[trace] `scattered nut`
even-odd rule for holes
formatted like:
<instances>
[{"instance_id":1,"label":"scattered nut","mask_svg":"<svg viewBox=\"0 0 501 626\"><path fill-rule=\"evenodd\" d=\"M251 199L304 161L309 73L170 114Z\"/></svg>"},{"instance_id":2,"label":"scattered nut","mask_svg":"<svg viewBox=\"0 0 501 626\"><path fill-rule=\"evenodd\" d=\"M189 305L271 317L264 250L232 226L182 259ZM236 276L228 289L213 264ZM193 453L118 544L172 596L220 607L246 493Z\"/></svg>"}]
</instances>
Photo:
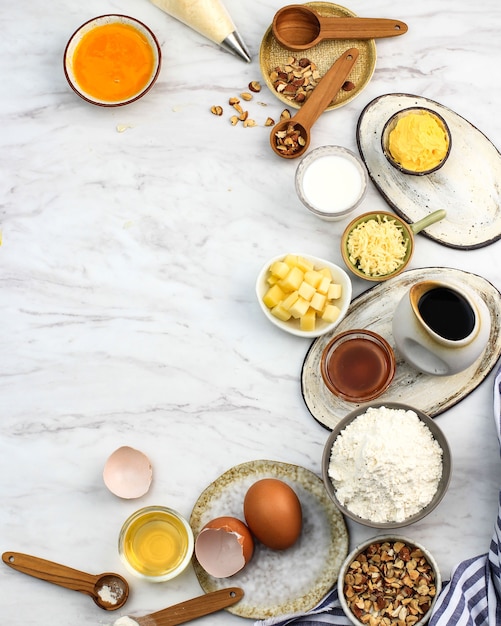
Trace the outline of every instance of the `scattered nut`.
<instances>
[{"instance_id":1,"label":"scattered nut","mask_svg":"<svg viewBox=\"0 0 501 626\"><path fill-rule=\"evenodd\" d=\"M281 112L280 117L281 122L282 120L291 119L291 116L292 118L290 111L287 109L285 109Z\"/></svg>"},{"instance_id":2,"label":"scattered nut","mask_svg":"<svg viewBox=\"0 0 501 626\"><path fill-rule=\"evenodd\" d=\"M221 116L223 113L223 109L222 107L218 105L215 105L211 107L211 111L214 115L219 116Z\"/></svg>"},{"instance_id":3,"label":"scattered nut","mask_svg":"<svg viewBox=\"0 0 501 626\"><path fill-rule=\"evenodd\" d=\"M248 111L243 111L239 116L239 120L245 122L247 120L248 116Z\"/></svg>"},{"instance_id":4,"label":"scattered nut","mask_svg":"<svg viewBox=\"0 0 501 626\"><path fill-rule=\"evenodd\" d=\"M344 594L350 610L361 622L370 626L412 626L424 616L429 609L436 594L435 577L433 569L420 548L400 542L385 541L381 543L373 543L360 553L350 565L344 579ZM410 571L418 573L415 580L410 579Z\"/></svg>"},{"instance_id":5,"label":"scattered nut","mask_svg":"<svg viewBox=\"0 0 501 626\"><path fill-rule=\"evenodd\" d=\"M269 116L266 120L264 125L270 127L268 126L273 126L275 125L275 121L270 117Z\"/></svg>"},{"instance_id":6,"label":"scattered nut","mask_svg":"<svg viewBox=\"0 0 501 626\"><path fill-rule=\"evenodd\" d=\"M248 101L252 100L253 97L251 93L246 92L242 92L240 95L240 96L244 101Z\"/></svg>"},{"instance_id":7,"label":"scattered nut","mask_svg":"<svg viewBox=\"0 0 501 626\"><path fill-rule=\"evenodd\" d=\"M351 81L345 81L342 86L342 90L347 92L351 91L355 88L355 84Z\"/></svg>"},{"instance_id":8,"label":"scattered nut","mask_svg":"<svg viewBox=\"0 0 501 626\"><path fill-rule=\"evenodd\" d=\"M240 102L239 98L237 97L230 97L229 100L229 104L232 106L238 105Z\"/></svg>"},{"instance_id":9,"label":"scattered nut","mask_svg":"<svg viewBox=\"0 0 501 626\"><path fill-rule=\"evenodd\" d=\"M255 93L257 93L261 91L261 85L259 81L251 81L248 86L249 90Z\"/></svg>"},{"instance_id":10,"label":"scattered nut","mask_svg":"<svg viewBox=\"0 0 501 626\"><path fill-rule=\"evenodd\" d=\"M238 116L234 115L230 117L230 121L233 126L235 126L237 124L239 120Z\"/></svg>"},{"instance_id":11,"label":"scattered nut","mask_svg":"<svg viewBox=\"0 0 501 626\"><path fill-rule=\"evenodd\" d=\"M257 126L257 124L254 119L248 118L243 122L244 127L252 127Z\"/></svg>"}]
</instances>

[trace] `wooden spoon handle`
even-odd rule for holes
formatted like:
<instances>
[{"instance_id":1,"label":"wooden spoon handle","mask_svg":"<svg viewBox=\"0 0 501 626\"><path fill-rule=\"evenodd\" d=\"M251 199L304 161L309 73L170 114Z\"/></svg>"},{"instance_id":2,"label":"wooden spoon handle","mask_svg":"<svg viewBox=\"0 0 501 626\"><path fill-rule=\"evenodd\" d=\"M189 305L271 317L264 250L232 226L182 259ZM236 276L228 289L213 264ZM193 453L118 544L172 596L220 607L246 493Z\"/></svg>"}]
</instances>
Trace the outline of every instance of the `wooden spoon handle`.
<instances>
[{"instance_id":1,"label":"wooden spoon handle","mask_svg":"<svg viewBox=\"0 0 501 626\"><path fill-rule=\"evenodd\" d=\"M293 117L293 121L302 125L305 129L309 130L314 123L325 110L342 86L358 58L360 52L355 48L350 48L341 55L321 79L306 102L302 106L298 113Z\"/></svg>"},{"instance_id":2,"label":"wooden spoon handle","mask_svg":"<svg viewBox=\"0 0 501 626\"><path fill-rule=\"evenodd\" d=\"M237 587L232 587L212 592L180 603L143 617L132 617L141 626L175 626L208 614L215 612L232 605L239 601L244 594L243 590Z\"/></svg>"},{"instance_id":3,"label":"wooden spoon handle","mask_svg":"<svg viewBox=\"0 0 501 626\"><path fill-rule=\"evenodd\" d=\"M2 559L4 563L13 569L28 575L66 588L84 593L88 595L94 595L94 586L99 577L95 576L37 557L16 552L6 552L2 554Z\"/></svg>"},{"instance_id":4,"label":"wooden spoon handle","mask_svg":"<svg viewBox=\"0 0 501 626\"><path fill-rule=\"evenodd\" d=\"M368 18L348 17L344 18L328 17L319 17L320 25L320 39L367 39L385 37L393 37L401 35L407 32L408 28L407 24L399 20L395 20L384 18Z\"/></svg>"}]
</instances>

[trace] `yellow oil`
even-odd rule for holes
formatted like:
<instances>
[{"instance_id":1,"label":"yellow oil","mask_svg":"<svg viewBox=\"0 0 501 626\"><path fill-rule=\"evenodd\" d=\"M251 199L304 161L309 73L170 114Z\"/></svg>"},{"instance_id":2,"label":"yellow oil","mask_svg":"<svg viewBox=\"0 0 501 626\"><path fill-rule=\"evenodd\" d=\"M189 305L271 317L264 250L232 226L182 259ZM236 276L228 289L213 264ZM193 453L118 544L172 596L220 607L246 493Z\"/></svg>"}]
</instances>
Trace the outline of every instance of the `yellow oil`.
<instances>
[{"instance_id":1,"label":"yellow oil","mask_svg":"<svg viewBox=\"0 0 501 626\"><path fill-rule=\"evenodd\" d=\"M176 517L165 511L149 511L139 516L131 522L125 533L122 546L124 555L131 567L144 576L153 577L165 576L177 568L182 562L187 552L189 545L188 534L182 522Z\"/></svg>"}]
</instances>

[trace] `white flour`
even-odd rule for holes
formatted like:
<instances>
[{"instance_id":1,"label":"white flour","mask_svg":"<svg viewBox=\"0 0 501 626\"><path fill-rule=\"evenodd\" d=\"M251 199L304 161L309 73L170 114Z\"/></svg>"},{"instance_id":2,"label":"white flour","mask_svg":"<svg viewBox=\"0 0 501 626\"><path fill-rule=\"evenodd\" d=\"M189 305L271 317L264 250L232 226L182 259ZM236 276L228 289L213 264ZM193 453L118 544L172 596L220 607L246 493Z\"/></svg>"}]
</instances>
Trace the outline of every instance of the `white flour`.
<instances>
[{"instance_id":1,"label":"white flour","mask_svg":"<svg viewBox=\"0 0 501 626\"><path fill-rule=\"evenodd\" d=\"M123 616L114 621L112 626L139 626L138 622L127 616Z\"/></svg>"},{"instance_id":2,"label":"white flour","mask_svg":"<svg viewBox=\"0 0 501 626\"><path fill-rule=\"evenodd\" d=\"M399 522L418 512L430 502L436 492L442 473L442 451L429 429L413 411L382 407L369 409L360 415L339 434L332 447L329 471L339 502L356 515L374 522Z\"/></svg>"}]
</instances>

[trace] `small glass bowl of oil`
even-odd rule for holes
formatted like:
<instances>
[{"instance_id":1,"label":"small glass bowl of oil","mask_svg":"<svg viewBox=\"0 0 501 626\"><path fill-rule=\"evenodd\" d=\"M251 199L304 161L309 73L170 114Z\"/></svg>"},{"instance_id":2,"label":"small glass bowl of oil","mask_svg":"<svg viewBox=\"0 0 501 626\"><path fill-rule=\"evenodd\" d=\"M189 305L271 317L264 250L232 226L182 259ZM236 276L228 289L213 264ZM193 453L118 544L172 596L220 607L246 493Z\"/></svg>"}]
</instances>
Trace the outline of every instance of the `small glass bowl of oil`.
<instances>
[{"instance_id":1,"label":"small glass bowl of oil","mask_svg":"<svg viewBox=\"0 0 501 626\"><path fill-rule=\"evenodd\" d=\"M193 532L188 522L178 513L170 508L159 506L149 506L141 509L132 514L124 523L119 534L119 553L124 563L133 574L153 582L161 582L174 578L184 570L190 561L194 550L194 539Z\"/></svg>"}]
</instances>

